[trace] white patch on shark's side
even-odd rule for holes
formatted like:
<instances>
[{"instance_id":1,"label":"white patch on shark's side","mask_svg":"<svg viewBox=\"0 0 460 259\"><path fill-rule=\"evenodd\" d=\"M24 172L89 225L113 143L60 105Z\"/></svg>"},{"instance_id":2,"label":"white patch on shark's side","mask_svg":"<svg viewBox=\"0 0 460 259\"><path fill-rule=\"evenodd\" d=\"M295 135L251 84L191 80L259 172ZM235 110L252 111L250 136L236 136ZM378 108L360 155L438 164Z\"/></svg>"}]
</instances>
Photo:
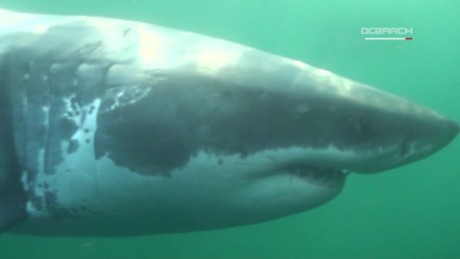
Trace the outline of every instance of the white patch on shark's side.
<instances>
[{"instance_id":1,"label":"white patch on shark's side","mask_svg":"<svg viewBox=\"0 0 460 259\"><path fill-rule=\"evenodd\" d=\"M94 136L97 129L97 111L101 103L100 99L95 99L93 102L81 107L76 107L80 115L71 117L78 128L69 141L63 141L61 145L61 152L64 160L56 169L54 174L46 174L44 162L45 155L43 149L39 154L39 167L41 170L37 173L34 184L31 187L24 178L23 183L25 187L32 188L34 193L41 198L45 206L47 201L45 197L48 193L52 193L58 199L57 203L64 204L69 208L83 206L86 202L94 197L94 180L97 178L94 154ZM39 210L29 201L27 205L28 213L32 216L45 216L50 215L44 210ZM69 145L74 141L79 144L75 152L69 153ZM68 111L72 110L71 97L65 99Z\"/></svg>"}]
</instances>

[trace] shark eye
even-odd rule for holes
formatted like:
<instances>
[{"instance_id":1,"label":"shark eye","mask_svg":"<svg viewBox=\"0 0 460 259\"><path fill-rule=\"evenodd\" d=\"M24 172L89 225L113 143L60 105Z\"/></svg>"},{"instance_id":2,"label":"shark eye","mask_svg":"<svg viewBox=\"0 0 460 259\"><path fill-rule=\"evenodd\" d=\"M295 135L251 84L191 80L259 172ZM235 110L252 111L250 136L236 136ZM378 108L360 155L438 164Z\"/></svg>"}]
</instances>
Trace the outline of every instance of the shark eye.
<instances>
[{"instance_id":1,"label":"shark eye","mask_svg":"<svg viewBox=\"0 0 460 259\"><path fill-rule=\"evenodd\" d=\"M359 117L356 122L356 128L361 132L367 132L371 130L373 126L373 122L372 119L366 116L361 116L363 117Z\"/></svg>"}]
</instances>

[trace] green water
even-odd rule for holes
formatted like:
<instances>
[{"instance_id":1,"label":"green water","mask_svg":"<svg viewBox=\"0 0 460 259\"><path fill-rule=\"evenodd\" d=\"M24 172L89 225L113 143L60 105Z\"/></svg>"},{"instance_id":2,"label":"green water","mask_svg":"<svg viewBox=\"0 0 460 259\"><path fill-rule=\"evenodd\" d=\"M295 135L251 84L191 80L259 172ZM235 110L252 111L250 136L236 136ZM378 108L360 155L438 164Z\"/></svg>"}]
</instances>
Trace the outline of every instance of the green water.
<instances>
[{"instance_id":1,"label":"green water","mask_svg":"<svg viewBox=\"0 0 460 259\"><path fill-rule=\"evenodd\" d=\"M0 0L0 7L32 12L110 16L143 21L198 32L239 42L275 53L302 60L311 64L400 95L432 108L460 122L460 29L460 1L390 1L338 0L334 1L258 0L213 1L207 0L114 0L110 1L84 0L65 1L49 0ZM258 225L221 230L183 234L161 235L133 238L46 238L8 234L0 235L0 258L58 258L62 259L83 258L460 258L460 137L446 148L428 159L397 169L371 176L351 175L342 194L330 203L309 212ZM364 41L360 31L360 27L413 27L413 41L377 42Z\"/></svg>"}]
</instances>

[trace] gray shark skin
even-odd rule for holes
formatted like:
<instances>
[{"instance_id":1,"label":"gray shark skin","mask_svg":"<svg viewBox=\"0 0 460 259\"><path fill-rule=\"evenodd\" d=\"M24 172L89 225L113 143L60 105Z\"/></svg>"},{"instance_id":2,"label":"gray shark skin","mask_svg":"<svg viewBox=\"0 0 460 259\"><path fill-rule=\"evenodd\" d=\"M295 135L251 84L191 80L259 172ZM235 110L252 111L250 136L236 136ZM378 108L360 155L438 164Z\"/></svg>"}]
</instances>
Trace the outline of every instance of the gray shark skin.
<instances>
[{"instance_id":1,"label":"gray shark skin","mask_svg":"<svg viewBox=\"0 0 460 259\"><path fill-rule=\"evenodd\" d=\"M0 150L0 230L26 234L58 236L124 236L194 231L253 224L301 212L322 205L339 194L349 173L370 174L394 168L425 158L448 144L459 132L458 124L432 111L404 99L303 63L211 37L141 23L105 18L37 15L0 11Z\"/></svg>"}]
</instances>

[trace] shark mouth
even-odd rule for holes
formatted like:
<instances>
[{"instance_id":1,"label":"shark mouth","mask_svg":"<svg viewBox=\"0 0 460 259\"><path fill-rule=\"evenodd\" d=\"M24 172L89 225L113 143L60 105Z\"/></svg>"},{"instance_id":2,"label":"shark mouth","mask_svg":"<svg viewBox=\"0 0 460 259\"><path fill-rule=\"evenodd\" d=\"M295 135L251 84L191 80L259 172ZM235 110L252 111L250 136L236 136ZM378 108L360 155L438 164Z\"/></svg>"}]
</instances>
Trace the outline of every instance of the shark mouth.
<instances>
[{"instance_id":1,"label":"shark mouth","mask_svg":"<svg viewBox=\"0 0 460 259\"><path fill-rule=\"evenodd\" d=\"M342 188L344 184L346 176L349 174L342 169L330 168L324 168L310 165L306 164L290 164L279 169L286 172L308 182L315 185L327 188Z\"/></svg>"}]
</instances>

